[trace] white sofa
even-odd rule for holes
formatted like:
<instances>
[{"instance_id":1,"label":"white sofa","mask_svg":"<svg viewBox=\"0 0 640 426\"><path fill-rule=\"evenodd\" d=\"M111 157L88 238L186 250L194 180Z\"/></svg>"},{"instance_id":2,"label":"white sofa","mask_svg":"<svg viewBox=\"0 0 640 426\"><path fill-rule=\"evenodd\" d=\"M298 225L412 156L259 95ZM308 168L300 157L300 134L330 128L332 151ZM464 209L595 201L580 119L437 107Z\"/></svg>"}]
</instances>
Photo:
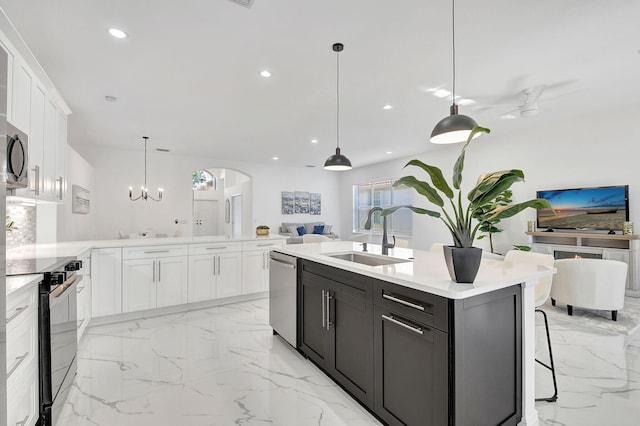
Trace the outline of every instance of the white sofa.
<instances>
[{"instance_id":1,"label":"white sofa","mask_svg":"<svg viewBox=\"0 0 640 426\"><path fill-rule=\"evenodd\" d=\"M288 237L287 244L296 244L303 243L302 236L298 233L297 228L301 226L305 228L307 234L313 234L315 226L321 225L324 226L323 233L320 235L324 235L332 239L338 239L338 235L332 232L332 225L327 225L323 222L319 221L320 222L294 223L290 223L284 222L281 224L279 234Z\"/></svg>"}]
</instances>

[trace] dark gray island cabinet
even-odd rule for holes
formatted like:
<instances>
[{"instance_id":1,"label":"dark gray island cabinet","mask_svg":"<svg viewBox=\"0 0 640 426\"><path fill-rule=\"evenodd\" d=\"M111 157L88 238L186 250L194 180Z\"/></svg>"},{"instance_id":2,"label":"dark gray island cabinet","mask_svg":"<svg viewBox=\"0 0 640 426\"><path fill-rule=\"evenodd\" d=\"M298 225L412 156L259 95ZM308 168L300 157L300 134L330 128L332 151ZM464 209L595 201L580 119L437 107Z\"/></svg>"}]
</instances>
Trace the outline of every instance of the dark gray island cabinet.
<instances>
[{"instance_id":1,"label":"dark gray island cabinet","mask_svg":"<svg viewBox=\"0 0 640 426\"><path fill-rule=\"evenodd\" d=\"M521 288L515 285L462 299L451 299L307 260L298 259L298 316L299 350L322 369L355 398L389 425L483 425L518 425L522 416L522 333Z\"/></svg>"}]
</instances>

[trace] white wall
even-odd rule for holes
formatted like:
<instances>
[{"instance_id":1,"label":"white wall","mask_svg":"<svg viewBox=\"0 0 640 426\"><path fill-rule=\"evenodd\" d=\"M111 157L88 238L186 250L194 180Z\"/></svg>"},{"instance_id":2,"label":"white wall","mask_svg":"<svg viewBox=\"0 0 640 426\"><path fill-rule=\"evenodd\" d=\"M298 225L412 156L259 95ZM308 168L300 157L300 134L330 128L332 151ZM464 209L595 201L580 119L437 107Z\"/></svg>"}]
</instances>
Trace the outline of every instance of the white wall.
<instances>
[{"instance_id":1,"label":"white wall","mask_svg":"<svg viewBox=\"0 0 640 426\"><path fill-rule=\"evenodd\" d=\"M91 164L69 145L67 149L66 163L67 185L64 204L57 205L57 241L70 241L94 239L96 234L95 219L96 215L94 202L95 198L94 189L94 169ZM91 201L89 214L72 214L72 186L75 184L89 191ZM40 204L37 211L41 213L47 209Z\"/></svg>"},{"instance_id":2,"label":"white wall","mask_svg":"<svg viewBox=\"0 0 640 426\"><path fill-rule=\"evenodd\" d=\"M291 167L281 167L275 162L268 161L262 164L223 161L192 156L185 156L151 150L148 154L148 184L150 193L154 194L157 187L164 188L164 200L159 203L148 201L130 201L127 194L129 186L138 187L143 183L144 152L140 150L132 151L117 151L109 148L85 146L77 149L94 165L94 179L91 194L92 203L91 208L95 216L95 231L91 238L98 239L112 239L119 230L126 234L151 228L171 236L178 232L182 236L192 236L192 172L204 168L226 168L242 172L252 177L253 193L253 217L247 221L253 234L255 226L267 224L275 234L282 221L324 221L335 226L340 218L337 174L319 168ZM295 190L322 193L322 216L298 215L281 215L280 192ZM174 224L175 219L186 220L185 224Z\"/></svg>"},{"instance_id":3,"label":"white wall","mask_svg":"<svg viewBox=\"0 0 640 426\"><path fill-rule=\"evenodd\" d=\"M525 183L517 183L512 187L515 203L534 198L537 190L629 184L630 220L636 223L636 233L640 223L640 127L634 125L640 114L640 105L632 109L612 111L573 119L546 126L537 126L533 120L523 123L527 128L518 134L502 135L499 128L492 129L492 133L473 141L467 151L463 182L464 196L475 183L478 176L483 173L506 169L523 169L526 179ZM454 145L402 159L355 169L341 175L340 200L343 206L341 220L344 233L351 230L352 222L351 211L352 185L373 180L413 175L421 179L429 180L421 170L414 167L402 168L410 158L416 158L441 168L447 179L451 177L453 164L459 153L461 145ZM535 210L530 209L518 215L500 222L505 232L493 235L496 252L505 252L515 244L526 244L528 240L525 234L527 220L535 220ZM414 214L414 227L412 247L426 249L434 242L451 242L451 238L439 219ZM416 205L428 207L421 196L415 195ZM478 242L477 246L488 247L486 239Z\"/></svg>"}]
</instances>

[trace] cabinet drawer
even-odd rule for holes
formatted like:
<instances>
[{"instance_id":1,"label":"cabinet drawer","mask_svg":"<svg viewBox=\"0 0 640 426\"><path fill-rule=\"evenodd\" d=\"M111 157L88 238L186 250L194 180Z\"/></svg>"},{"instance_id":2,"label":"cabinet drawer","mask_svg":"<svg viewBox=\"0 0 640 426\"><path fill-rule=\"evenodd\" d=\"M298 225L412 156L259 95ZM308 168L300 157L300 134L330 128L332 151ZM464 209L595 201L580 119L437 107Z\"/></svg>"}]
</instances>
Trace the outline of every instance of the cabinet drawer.
<instances>
[{"instance_id":1,"label":"cabinet drawer","mask_svg":"<svg viewBox=\"0 0 640 426\"><path fill-rule=\"evenodd\" d=\"M375 290L374 303L378 305L406 316L410 319L435 327L443 331L448 331L448 300L445 298L387 282L375 280Z\"/></svg>"},{"instance_id":2,"label":"cabinet drawer","mask_svg":"<svg viewBox=\"0 0 640 426\"><path fill-rule=\"evenodd\" d=\"M216 254L226 252L236 252L240 251L241 247L240 243L236 242L221 242L219 243L211 243L193 244L189 245L189 255L212 254Z\"/></svg>"},{"instance_id":3,"label":"cabinet drawer","mask_svg":"<svg viewBox=\"0 0 640 426\"><path fill-rule=\"evenodd\" d=\"M159 245L157 246L127 247L123 248L123 259L127 260L130 259L141 259L154 258L178 256L183 256L187 254L186 245Z\"/></svg>"},{"instance_id":4,"label":"cabinet drawer","mask_svg":"<svg viewBox=\"0 0 640 426\"><path fill-rule=\"evenodd\" d=\"M25 370L25 366L35 359L37 354L37 310L34 308L30 308L22 313L14 320L7 324L7 381L12 382Z\"/></svg>"},{"instance_id":5,"label":"cabinet drawer","mask_svg":"<svg viewBox=\"0 0 640 426\"><path fill-rule=\"evenodd\" d=\"M20 375L20 379L7 388L8 392L7 400L8 404L7 411L7 426L31 426L35 425L38 418L38 409L37 405L38 399L38 384L36 374L38 370L37 362L34 359L28 366L24 373Z\"/></svg>"},{"instance_id":6,"label":"cabinet drawer","mask_svg":"<svg viewBox=\"0 0 640 426\"><path fill-rule=\"evenodd\" d=\"M278 240L265 240L261 241L250 241L242 243L242 251L263 251L270 250L283 247L283 242Z\"/></svg>"},{"instance_id":7,"label":"cabinet drawer","mask_svg":"<svg viewBox=\"0 0 640 426\"><path fill-rule=\"evenodd\" d=\"M17 291L8 296L6 302L6 323L8 328L13 323L22 319L22 317L27 316L29 311L37 309L37 303L36 299L37 291L32 288L28 291Z\"/></svg>"}]
</instances>

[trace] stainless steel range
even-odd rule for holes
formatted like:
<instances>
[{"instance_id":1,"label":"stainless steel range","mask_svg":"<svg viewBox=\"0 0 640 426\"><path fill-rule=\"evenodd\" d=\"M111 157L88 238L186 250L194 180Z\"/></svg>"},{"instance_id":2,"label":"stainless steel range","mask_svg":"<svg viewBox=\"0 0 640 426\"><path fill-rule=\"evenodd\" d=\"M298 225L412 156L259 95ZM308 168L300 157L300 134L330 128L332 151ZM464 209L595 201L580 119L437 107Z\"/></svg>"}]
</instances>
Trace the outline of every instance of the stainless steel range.
<instances>
[{"instance_id":1,"label":"stainless steel range","mask_svg":"<svg viewBox=\"0 0 640 426\"><path fill-rule=\"evenodd\" d=\"M77 333L77 318L76 287L83 277L75 274L82 266L82 262L73 257L61 257L63 258L30 259L7 261L7 275L42 274L44 278L39 287L38 328L39 342L40 426L51 426L55 423L65 402L76 373Z\"/></svg>"}]
</instances>

